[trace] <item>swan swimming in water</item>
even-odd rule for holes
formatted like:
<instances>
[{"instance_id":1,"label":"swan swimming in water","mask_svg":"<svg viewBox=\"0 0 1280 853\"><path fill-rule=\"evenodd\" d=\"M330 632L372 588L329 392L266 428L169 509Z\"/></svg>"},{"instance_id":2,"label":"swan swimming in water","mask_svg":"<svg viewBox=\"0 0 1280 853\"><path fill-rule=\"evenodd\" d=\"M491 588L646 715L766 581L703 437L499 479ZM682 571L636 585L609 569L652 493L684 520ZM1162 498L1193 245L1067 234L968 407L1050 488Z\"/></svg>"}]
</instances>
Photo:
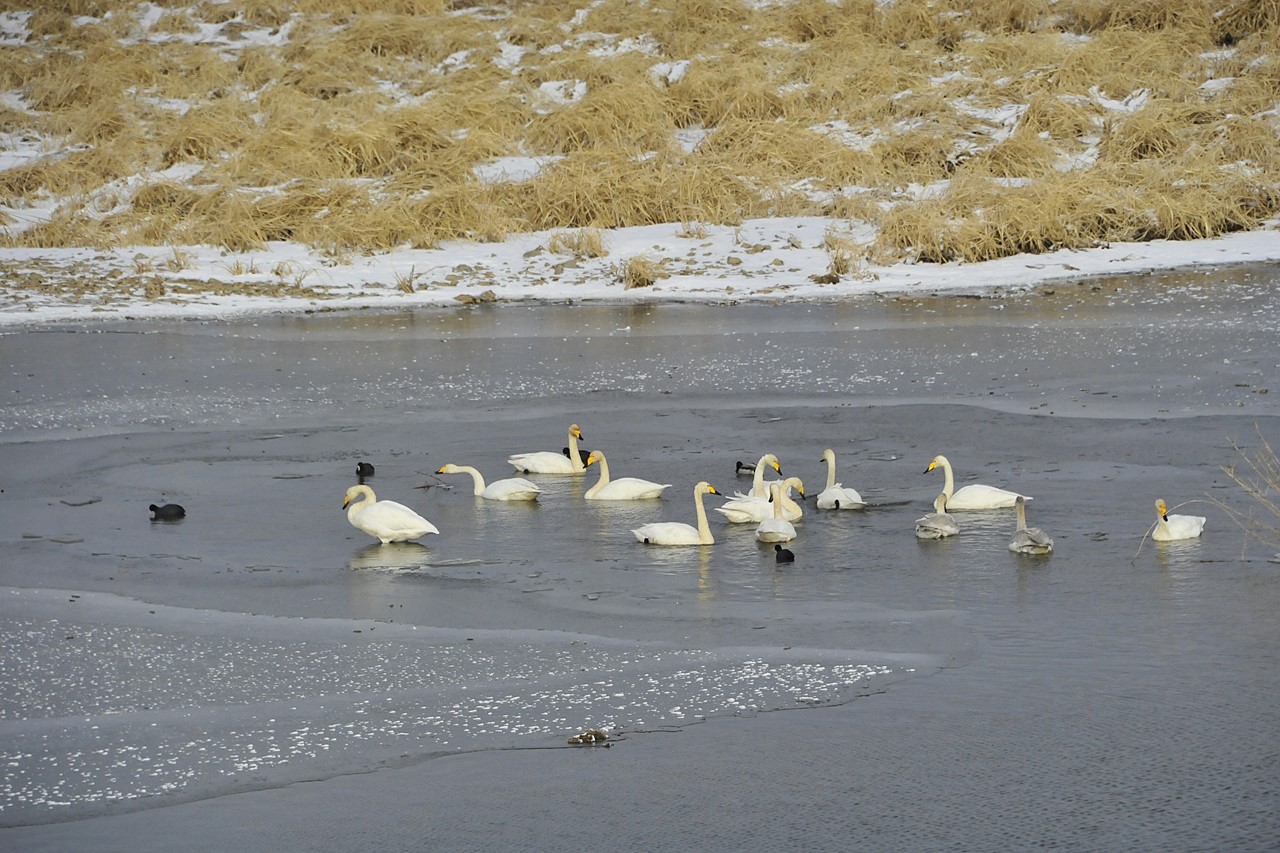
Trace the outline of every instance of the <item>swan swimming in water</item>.
<instances>
[{"instance_id":1,"label":"swan swimming in water","mask_svg":"<svg viewBox=\"0 0 1280 853\"><path fill-rule=\"evenodd\" d=\"M774 515L773 499L748 495L740 495L714 509L732 523L758 523ZM803 482L798 478L792 477L782 481L774 481L770 483L770 489L774 485L783 485L782 506L783 518L791 523L803 517L803 509L790 495L790 488L796 488L803 498L804 492Z\"/></svg>"},{"instance_id":2,"label":"swan swimming in water","mask_svg":"<svg viewBox=\"0 0 1280 853\"><path fill-rule=\"evenodd\" d=\"M371 488L366 485L355 485L346 490L343 506L347 511L348 520L356 528L380 540L382 544L413 540L429 534L438 534L439 530L433 524L405 505L392 501L379 501Z\"/></svg>"},{"instance_id":3,"label":"swan swimming in water","mask_svg":"<svg viewBox=\"0 0 1280 853\"><path fill-rule=\"evenodd\" d=\"M587 466L598 463L600 467L600 477L596 484L586 491L584 498L590 500L639 500L660 498L665 489L672 484L661 484L633 477L626 477L611 479L605 454L598 450L592 450L587 458Z\"/></svg>"},{"instance_id":4,"label":"swan swimming in water","mask_svg":"<svg viewBox=\"0 0 1280 853\"><path fill-rule=\"evenodd\" d=\"M512 478L500 479L486 485L484 478L476 468L448 463L437 470L436 474L468 474L472 477L475 495L488 500L511 501L526 501L537 500L542 490L537 484L523 478Z\"/></svg>"},{"instance_id":5,"label":"swan swimming in water","mask_svg":"<svg viewBox=\"0 0 1280 853\"><path fill-rule=\"evenodd\" d=\"M768 499L768 490L764 480L766 469L771 468L781 476L780 463L775 454L765 453L754 466L750 466L753 474L753 483L751 491L745 495L739 491L734 494L738 498L750 496L764 499ZM739 462L739 470L745 472L747 467Z\"/></svg>"},{"instance_id":6,"label":"swan swimming in water","mask_svg":"<svg viewBox=\"0 0 1280 853\"><path fill-rule=\"evenodd\" d=\"M915 534L919 539L941 539L958 534L959 529L953 517L946 513L946 496L943 492L936 497L933 505L935 512L916 520Z\"/></svg>"},{"instance_id":7,"label":"swan swimming in water","mask_svg":"<svg viewBox=\"0 0 1280 853\"><path fill-rule=\"evenodd\" d=\"M772 500L773 516L761 520L755 532L755 538L762 542L788 542L796 538L797 532L793 524L783 517L783 498L786 485L775 481L770 487Z\"/></svg>"},{"instance_id":8,"label":"swan swimming in water","mask_svg":"<svg viewBox=\"0 0 1280 853\"><path fill-rule=\"evenodd\" d=\"M715 543L707 518L703 502L703 494L718 494L717 490L704 480L695 485L693 492L696 510L697 527L681 522L659 522L646 524L631 531L638 541L645 544L678 546L693 545L710 545Z\"/></svg>"},{"instance_id":9,"label":"swan swimming in water","mask_svg":"<svg viewBox=\"0 0 1280 853\"><path fill-rule=\"evenodd\" d=\"M828 467L826 488L817 495L816 504L819 509L843 509L849 510L865 508L865 502L857 491L851 488L846 488L836 481L834 450L829 448L824 451L820 460L827 463Z\"/></svg>"},{"instance_id":10,"label":"swan swimming in water","mask_svg":"<svg viewBox=\"0 0 1280 853\"><path fill-rule=\"evenodd\" d=\"M1027 528L1025 509L1025 500L1024 496L1018 496L1015 503L1017 516L1017 529L1012 536L1008 545L1009 550L1017 553L1035 555L1050 553L1053 549L1053 540L1039 527Z\"/></svg>"},{"instance_id":11,"label":"swan swimming in water","mask_svg":"<svg viewBox=\"0 0 1280 853\"><path fill-rule=\"evenodd\" d=\"M569 454L556 453L551 451L541 451L511 455L507 461L520 473L569 474L577 474L585 472L585 461L577 447L577 440L583 437L581 430L577 424L573 424L568 429L569 445Z\"/></svg>"},{"instance_id":12,"label":"swan swimming in water","mask_svg":"<svg viewBox=\"0 0 1280 853\"><path fill-rule=\"evenodd\" d=\"M944 484L943 493L947 496L946 507L947 511L958 510L979 510L1010 507L1014 506L1019 493L983 484L969 484L955 491L953 471L948 459L942 455L937 455L930 463L925 473L929 473L937 467L942 467L944 474ZM1030 500L1028 496L1020 496Z\"/></svg>"},{"instance_id":13,"label":"swan swimming in water","mask_svg":"<svg viewBox=\"0 0 1280 853\"><path fill-rule=\"evenodd\" d=\"M1157 499L1155 505L1157 512L1157 519L1155 529L1152 534L1152 538L1157 541L1172 541L1196 538L1200 536L1207 520L1205 517L1185 515L1168 515L1166 502L1162 499Z\"/></svg>"}]
</instances>

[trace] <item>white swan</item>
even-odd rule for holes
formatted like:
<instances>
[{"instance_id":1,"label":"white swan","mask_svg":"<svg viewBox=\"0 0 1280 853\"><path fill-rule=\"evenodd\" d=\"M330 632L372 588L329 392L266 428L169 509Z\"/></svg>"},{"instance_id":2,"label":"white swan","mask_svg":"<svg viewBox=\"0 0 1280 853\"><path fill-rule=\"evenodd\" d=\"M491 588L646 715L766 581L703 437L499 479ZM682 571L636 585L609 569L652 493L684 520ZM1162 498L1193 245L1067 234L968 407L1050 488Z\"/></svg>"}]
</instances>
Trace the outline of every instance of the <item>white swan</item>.
<instances>
[{"instance_id":1,"label":"white swan","mask_svg":"<svg viewBox=\"0 0 1280 853\"><path fill-rule=\"evenodd\" d=\"M862 509L866 503L855 489L843 487L841 483L837 483L835 477L835 454L833 449L826 449L823 453L821 461L826 462L828 467L826 488L817 495L816 506L821 509Z\"/></svg>"},{"instance_id":2,"label":"white swan","mask_svg":"<svg viewBox=\"0 0 1280 853\"><path fill-rule=\"evenodd\" d=\"M378 501L372 488L365 485L357 485L349 488L345 493L343 507L347 512L348 521L358 529L380 540L382 544L413 540L429 534L439 534L439 530L430 522L405 505L389 500Z\"/></svg>"},{"instance_id":3,"label":"white swan","mask_svg":"<svg viewBox=\"0 0 1280 853\"><path fill-rule=\"evenodd\" d=\"M473 480L475 496L491 500L508 501L526 501L537 500L542 489L536 484L524 478L514 478L500 479L486 485L484 478L476 468L469 466L459 466L449 462L437 470L436 474L470 474Z\"/></svg>"},{"instance_id":4,"label":"white swan","mask_svg":"<svg viewBox=\"0 0 1280 853\"><path fill-rule=\"evenodd\" d=\"M797 532L793 524L783 517L783 498L785 490L783 483L775 482L770 486L773 510L773 515L761 521L755 532L755 537L758 541L770 543L788 542L796 538Z\"/></svg>"},{"instance_id":5,"label":"white swan","mask_svg":"<svg viewBox=\"0 0 1280 853\"><path fill-rule=\"evenodd\" d=\"M925 473L929 473L939 466L944 470L944 485L943 492L947 497L946 510L982 510L1014 506L1019 493L983 484L969 484L955 491L953 471L948 459L942 455L937 455L930 463ZM1028 496L1020 496L1030 500Z\"/></svg>"},{"instance_id":6,"label":"white swan","mask_svg":"<svg viewBox=\"0 0 1280 853\"><path fill-rule=\"evenodd\" d=\"M1184 515L1168 515L1164 499L1157 499L1155 503L1158 515L1155 529L1152 534L1152 538L1157 541L1173 541L1199 537L1207 520L1205 517Z\"/></svg>"},{"instance_id":7,"label":"white swan","mask_svg":"<svg viewBox=\"0 0 1280 853\"><path fill-rule=\"evenodd\" d=\"M732 523L758 523L772 516L774 512L772 499L768 497L759 498L749 495L740 495L714 509ZM790 488L796 488L803 498L804 492L803 482L798 478L792 477L782 481L774 481L769 485L783 484L782 507L784 520L793 522L803 517L803 508L790 497Z\"/></svg>"},{"instance_id":8,"label":"white swan","mask_svg":"<svg viewBox=\"0 0 1280 853\"><path fill-rule=\"evenodd\" d=\"M770 467L781 476L780 463L776 455L766 452L751 469L753 473L753 482L751 491L747 493L735 492L735 497L739 498L748 496L752 496L767 500L769 492L764 480L765 470ZM738 467L742 472L748 467L739 462Z\"/></svg>"},{"instance_id":9,"label":"white swan","mask_svg":"<svg viewBox=\"0 0 1280 853\"><path fill-rule=\"evenodd\" d=\"M703 494L718 494L717 490L707 482L701 481L694 488L694 497L696 509L697 527L680 522L661 522L645 524L631 531L638 541L646 544L679 546L690 545L710 545L715 543L710 529L703 503Z\"/></svg>"},{"instance_id":10,"label":"white swan","mask_svg":"<svg viewBox=\"0 0 1280 853\"><path fill-rule=\"evenodd\" d=\"M916 520L915 534L919 539L940 539L958 534L959 529L953 517L946 513L946 493L939 493L933 504L935 512L920 518Z\"/></svg>"},{"instance_id":11,"label":"white swan","mask_svg":"<svg viewBox=\"0 0 1280 853\"><path fill-rule=\"evenodd\" d=\"M585 492L584 498L590 500L636 500L660 498L665 489L672 484L661 484L633 477L626 477L611 479L605 454L598 450L593 450L589 455L586 463L588 467L597 462L600 466L600 477L597 483Z\"/></svg>"},{"instance_id":12,"label":"white swan","mask_svg":"<svg viewBox=\"0 0 1280 853\"><path fill-rule=\"evenodd\" d=\"M577 440L583 437L579 425L573 424L568 429L569 451L568 455L549 451L542 451L511 455L507 460L519 473L570 474L576 474L585 472L584 460L578 449Z\"/></svg>"},{"instance_id":13,"label":"white swan","mask_svg":"<svg viewBox=\"0 0 1280 853\"><path fill-rule=\"evenodd\" d=\"M1025 506L1025 500L1024 496L1018 496L1015 502L1017 517L1017 529L1012 536L1008 545L1009 550L1018 553L1036 555L1050 553L1053 549L1053 540L1040 527L1028 528L1026 523Z\"/></svg>"}]
</instances>

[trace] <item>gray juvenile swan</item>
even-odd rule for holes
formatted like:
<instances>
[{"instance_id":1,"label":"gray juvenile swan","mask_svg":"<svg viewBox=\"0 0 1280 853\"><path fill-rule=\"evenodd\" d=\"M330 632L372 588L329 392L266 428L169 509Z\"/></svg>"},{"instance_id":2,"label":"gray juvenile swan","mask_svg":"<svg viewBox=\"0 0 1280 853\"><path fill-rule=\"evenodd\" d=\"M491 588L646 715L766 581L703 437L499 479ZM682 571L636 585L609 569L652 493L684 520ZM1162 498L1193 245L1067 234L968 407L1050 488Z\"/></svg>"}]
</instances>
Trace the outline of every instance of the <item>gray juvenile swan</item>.
<instances>
[{"instance_id":1,"label":"gray juvenile swan","mask_svg":"<svg viewBox=\"0 0 1280 853\"><path fill-rule=\"evenodd\" d=\"M940 493L935 499L933 504L935 512L916 520L915 534L919 539L941 539L958 534L959 529L953 517L946 513L946 493Z\"/></svg>"},{"instance_id":2,"label":"gray juvenile swan","mask_svg":"<svg viewBox=\"0 0 1280 853\"><path fill-rule=\"evenodd\" d=\"M1025 500L1023 496L1018 496L1015 503L1017 516L1017 529L1012 536L1008 545L1009 550L1017 553L1037 555L1050 553L1053 549L1053 540L1039 527L1027 528L1025 509Z\"/></svg>"}]
</instances>

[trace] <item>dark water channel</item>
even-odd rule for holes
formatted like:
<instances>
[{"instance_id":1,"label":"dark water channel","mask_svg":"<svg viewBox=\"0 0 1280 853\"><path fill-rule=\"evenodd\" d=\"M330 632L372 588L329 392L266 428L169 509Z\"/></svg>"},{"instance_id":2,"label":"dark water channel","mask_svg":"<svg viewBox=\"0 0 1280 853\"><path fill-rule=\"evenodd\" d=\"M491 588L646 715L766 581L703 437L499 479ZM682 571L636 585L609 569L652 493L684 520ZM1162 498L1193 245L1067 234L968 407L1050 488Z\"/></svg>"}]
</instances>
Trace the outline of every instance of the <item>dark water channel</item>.
<instances>
[{"instance_id":1,"label":"dark water channel","mask_svg":"<svg viewBox=\"0 0 1280 853\"><path fill-rule=\"evenodd\" d=\"M819 305L480 308L34 328L0 334L0 758L0 839L8 849L170 849L175 833L192 849L744 849L1272 849L1280 840L1280 566L1212 501L1247 510L1249 501L1221 470L1262 435L1280 445L1280 272L1268 266L1097 281L981 298L924 294ZM813 496L824 487L823 448L835 448L841 480L870 501L863 512L822 512L808 500L790 565L712 511L713 547L665 549L640 546L627 530L650 520L693 521L692 485L705 479L727 494L750 486L733 465L773 451ZM673 484L662 501L593 504L580 496L597 477L533 476L546 490L537 505L486 503L434 470L450 461L506 478L509 453L563 447L570 422L609 457L612 472ZM1007 552L1012 510L957 514L962 534L947 542L917 542L912 529L942 484L924 469L937 452L950 456L960 484L979 480L1032 494L1029 517L1056 539L1052 556L1026 559ZM419 544L383 546L350 526L339 506L359 460L374 462L377 495L410 504L442 530ZM1199 541L1144 545L1157 497L1210 521ZM611 747L568 748L566 738L591 726L611 730ZM151 523L148 503L184 504L182 522Z\"/></svg>"}]
</instances>

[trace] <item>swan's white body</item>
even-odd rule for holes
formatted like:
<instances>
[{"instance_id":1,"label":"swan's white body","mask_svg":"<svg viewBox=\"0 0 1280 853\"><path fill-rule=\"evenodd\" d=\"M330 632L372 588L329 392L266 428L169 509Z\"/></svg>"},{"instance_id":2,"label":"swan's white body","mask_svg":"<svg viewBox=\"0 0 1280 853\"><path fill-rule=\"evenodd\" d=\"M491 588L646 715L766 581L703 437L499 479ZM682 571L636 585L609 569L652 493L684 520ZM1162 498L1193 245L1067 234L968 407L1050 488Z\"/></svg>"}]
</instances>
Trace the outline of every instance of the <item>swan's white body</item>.
<instances>
[{"instance_id":1,"label":"swan's white body","mask_svg":"<svg viewBox=\"0 0 1280 853\"><path fill-rule=\"evenodd\" d=\"M941 539L958 534L959 529L953 517L946 513L946 494L940 493L933 503L935 512L920 518L916 520L915 534L919 539Z\"/></svg>"},{"instance_id":2,"label":"swan's white body","mask_svg":"<svg viewBox=\"0 0 1280 853\"><path fill-rule=\"evenodd\" d=\"M347 512L348 521L358 529L380 540L382 544L413 540L429 534L438 534L439 530L430 522L408 507L397 502L385 500L379 501L371 488L365 485L358 485L349 488L345 493L343 507Z\"/></svg>"},{"instance_id":3,"label":"swan's white body","mask_svg":"<svg viewBox=\"0 0 1280 853\"><path fill-rule=\"evenodd\" d=\"M694 487L697 527L681 522L661 522L646 524L631 531L638 541L646 544L678 546L714 544L714 538L711 532L703 503L703 494L717 494L716 489L704 480Z\"/></svg>"},{"instance_id":4,"label":"swan's white body","mask_svg":"<svg viewBox=\"0 0 1280 853\"><path fill-rule=\"evenodd\" d=\"M828 449L823 452L822 461L826 462L828 466L826 488L816 496L816 506L821 509L862 509L865 505L865 501L855 489L843 487L841 483L836 483L835 464L835 454L833 449Z\"/></svg>"},{"instance_id":5,"label":"swan's white body","mask_svg":"<svg viewBox=\"0 0 1280 853\"><path fill-rule=\"evenodd\" d=\"M972 484L955 491L953 470L946 456L938 455L930 463L925 473L932 471L937 467L942 467L944 474L944 485L943 492L947 497L946 510L980 510L1010 507L1014 506L1018 497L1031 498L1002 488L981 484Z\"/></svg>"},{"instance_id":6,"label":"swan's white body","mask_svg":"<svg viewBox=\"0 0 1280 853\"><path fill-rule=\"evenodd\" d=\"M1157 515L1156 527L1152 534L1152 538L1157 541L1173 541L1200 537L1207 520L1205 517L1182 515L1168 515L1164 499L1158 499L1156 503Z\"/></svg>"},{"instance_id":7,"label":"swan's white body","mask_svg":"<svg viewBox=\"0 0 1280 853\"><path fill-rule=\"evenodd\" d=\"M783 517L783 498L785 490L783 483L772 483L771 489L773 516L762 520L755 532L755 537L758 541L772 543L788 542L796 538L797 532L793 524Z\"/></svg>"},{"instance_id":8,"label":"swan's white body","mask_svg":"<svg viewBox=\"0 0 1280 853\"><path fill-rule=\"evenodd\" d=\"M469 466L460 466L449 463L438 469L437 474L470 474L473 480L475 495L485 499L503 501L524 501L537 500L542 489L536 484L524 478L510 478L496 480L486 485L484 478L476 468Z\"/></svg>"},{"instance_id":9,"label":"swan's white body","mask_svg":"<svg viewBox=\"0 0 1280 853\"><path fill-rule=\"evenodd\" d=\"M1027 528L1025 509L1025 500L1024 496L1018 496L1015 502L1017 517L1017 529L1012 536L1008 545L1009 550L1018 553L1036 555L1050 553L1053 549L1053 540L1039 527Z\"/></svg>"},{"instance_id":10,"label":"swan's white body","mask_svg":"<svg viewBox=\"0 0 1280 853\"><path fill-rule=\"evenodd\" d=\"M598 463L600 467L600 477L596 484L586 491L584 498L590 500L639 500L660 498L665 489L672 484L663 484L632 477L626 477L611 479L607 459L601 451L595 450L590 453L587 462L587 466Z\"/></svg>"},{"instance_id":11,"label":"swan's white body","mask_svg":"<svg viewBox=\"0 0 1280 853\"><path fill-rule=\"evenodd\" d=\"M568 433L569 447L569 454L543 451L512 455L507 461L520 473L566 474L577 474L585 472L585 466L577 445L577 440L582 437L581 429L575 424L570 426Z\"/></svg>"},{"instance_id":12,"label":"swan's white body","mask_svg":"<svg viewBox=\"0 0 1280 853\"><path fill-rule=\"evenodd\" d=\"M747 495L740 495L714 509L732 523L758 523L774 516L774 503L770 498ZM770 484L770 489L777 484L783 486L781 503L783 518L791 523L803 517L803 508L790 497L790 487L796 487L803 497L804 492L802 480L793 477L782 481L775 481Z\"/></svg>"}]
</instances>

